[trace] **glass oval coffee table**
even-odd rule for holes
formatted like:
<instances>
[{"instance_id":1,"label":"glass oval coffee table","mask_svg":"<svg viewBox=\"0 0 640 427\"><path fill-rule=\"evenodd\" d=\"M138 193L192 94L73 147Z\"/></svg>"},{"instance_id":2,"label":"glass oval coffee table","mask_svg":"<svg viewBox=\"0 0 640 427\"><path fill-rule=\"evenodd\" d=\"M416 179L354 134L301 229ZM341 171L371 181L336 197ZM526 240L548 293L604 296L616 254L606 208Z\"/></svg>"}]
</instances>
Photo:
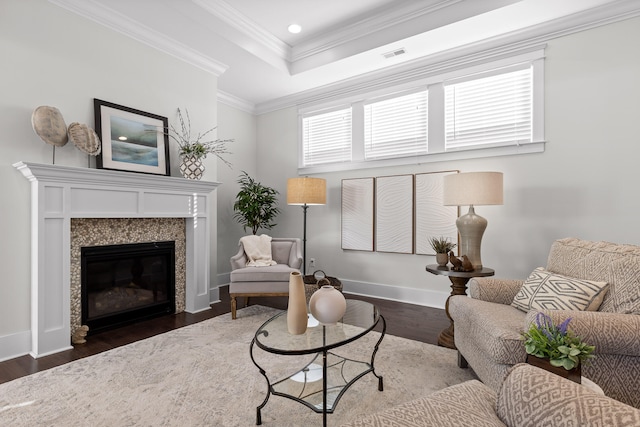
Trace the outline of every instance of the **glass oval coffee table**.
<instances>
[{"instance_id":1,"label":"glass oval coffee table","mask_svg":"<svg viewBox=\"0 0 640 427\"><path fill-rule=\"evenodd\" d=\"M383 392L383 378L376 373L374 366L375 356L386 331L386 322L375 305L363 301L347 299L347 307L344 317L334 325L321 325L311 317L306 332L300 335L289 334L287 328L286 310L276 315L264 323L257 331L250 345L250 353L252 361L267 381L267 393L263 402L257 407L256 424L261 425L261 410L267 403L271 394L288 398L303 404L318 413L323 413L323 427L327 422L327 415L333 412L340 398L352 384L370 372L378 379L378 390ZM265 370L256 361L253 354L255 345L267 352L279 355L299 355L316 354L311 362L282 379L272 382ZM330 351L361 338L374 329L381 322L382 324L381 335L374 346L369 361L354 360L340 356Z\"/></svg>"}]
</instances>

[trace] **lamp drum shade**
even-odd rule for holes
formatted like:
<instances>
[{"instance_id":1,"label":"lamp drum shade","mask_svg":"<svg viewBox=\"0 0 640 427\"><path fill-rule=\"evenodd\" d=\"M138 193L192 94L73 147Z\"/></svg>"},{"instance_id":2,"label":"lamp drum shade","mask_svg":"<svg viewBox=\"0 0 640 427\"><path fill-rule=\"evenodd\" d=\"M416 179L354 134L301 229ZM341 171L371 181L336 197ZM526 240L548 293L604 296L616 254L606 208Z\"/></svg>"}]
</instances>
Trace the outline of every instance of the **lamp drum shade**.
<instances>
[{"instance_id":1,"label":"lamp drum shade","mask_svg":"<svg viewBox=\"0 0 640 427\"><path fill-rule=\"evenodd\" d=\"M326 204L326 180L321 178L300 177L298 178L289 178L287 182L287 205L322 205Z\"/></svg>"},{"instance_id":2,"label":"lamp drum shade","mask_svg":"<svg viewBox=\"0 0 640 427\"><path fill-rule=\"evenodd\" d=\"M499 172L471 172L467 173L451 174L444 176L443 189L443 204L446 206L499 205L503 205L503 173Z\"/></svg>"}]
</instances>

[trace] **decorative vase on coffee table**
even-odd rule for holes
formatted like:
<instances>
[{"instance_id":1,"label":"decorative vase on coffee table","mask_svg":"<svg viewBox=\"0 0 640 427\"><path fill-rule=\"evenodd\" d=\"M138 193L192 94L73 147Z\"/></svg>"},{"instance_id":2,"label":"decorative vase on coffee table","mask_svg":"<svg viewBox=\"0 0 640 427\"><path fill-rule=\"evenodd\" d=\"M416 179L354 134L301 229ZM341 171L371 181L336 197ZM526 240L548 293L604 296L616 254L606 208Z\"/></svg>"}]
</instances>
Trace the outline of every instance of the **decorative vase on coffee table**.
<instances>
[{"instance_id":1,"label":"decorative vase on coffee table","mask_svg":"<svg viewBox=\"0 0 640 427\"><path fill-rule=\"evenodd\" d=\"M324 285L311 296L309 303L309 308L312 315L316 319L321 323L327 325L331 325L336 323L343 317L346 310L346 301L342 293L330 285Z\"/></svg>"},{"instance_id":2,"label":"decorative vase on coffee table","mask_svg":"<svg viewBox=\"0 0 640 427\"><path fill-rule=\"evenodd\" d=\"M304 284L301 274L298 271L290 273L289 286L288 306L287 309L287 326L289 334L298 335L305 333L307 327L308 317L306 303Z\"/></svg>"}]
</instances>

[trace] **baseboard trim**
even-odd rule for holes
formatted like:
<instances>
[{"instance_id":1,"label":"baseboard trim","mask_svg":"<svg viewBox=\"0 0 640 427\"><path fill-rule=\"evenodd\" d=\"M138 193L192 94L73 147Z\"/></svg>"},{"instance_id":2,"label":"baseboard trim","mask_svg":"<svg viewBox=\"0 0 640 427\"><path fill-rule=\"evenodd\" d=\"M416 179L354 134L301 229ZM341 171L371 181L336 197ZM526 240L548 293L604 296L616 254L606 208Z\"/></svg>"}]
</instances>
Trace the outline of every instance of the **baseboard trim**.
<instances>
[{"instance_id":1,"label":"baseboard trim","mask_svg":"<svg viewBox=\"0 0 640 427\"><path fill-rule=\"evenodd\" d=\"M0 337L0 362L29 354L31 350L31 331L25 331Z\"/></svg>"},{"instance_id":2,"label":"baseboard trim","mask_svg":"<svg viewBox=\"0 0 640 427\"><path fill-rule=\"evenodd\" d=\"M449 293L445 292L398 286L341 279L343 286L343 292L364 296L430 307L441 309L445 309L445 304ZM229 280L229 273L217 275L218 287L228 286ZM217 290L217 288L212 288L211 293L212 297L210 301L214 302L219 299L219 293L213 298L213 289Z\"/></svg>"}]
</instances>

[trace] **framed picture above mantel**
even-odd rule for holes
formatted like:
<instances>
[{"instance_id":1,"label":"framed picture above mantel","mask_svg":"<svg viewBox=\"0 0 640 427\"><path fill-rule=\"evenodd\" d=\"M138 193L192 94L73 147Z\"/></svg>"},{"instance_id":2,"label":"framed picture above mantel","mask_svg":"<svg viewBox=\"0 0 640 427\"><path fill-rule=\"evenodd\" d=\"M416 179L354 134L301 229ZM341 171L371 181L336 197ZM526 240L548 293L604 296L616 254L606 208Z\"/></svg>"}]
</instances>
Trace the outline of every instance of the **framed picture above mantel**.
<instances>
[{"instance_id":1,"label":"framed picture above mantel","mask_svg":"<svg viewBox=\"0 0 640 427\"><path fill-rule=\"evenodd\" d=\"M94 98L95 128L102 142L102 150L95 160L97 168L170 176L168 124L168 118Z\"/></svg>"}]
</instances>

